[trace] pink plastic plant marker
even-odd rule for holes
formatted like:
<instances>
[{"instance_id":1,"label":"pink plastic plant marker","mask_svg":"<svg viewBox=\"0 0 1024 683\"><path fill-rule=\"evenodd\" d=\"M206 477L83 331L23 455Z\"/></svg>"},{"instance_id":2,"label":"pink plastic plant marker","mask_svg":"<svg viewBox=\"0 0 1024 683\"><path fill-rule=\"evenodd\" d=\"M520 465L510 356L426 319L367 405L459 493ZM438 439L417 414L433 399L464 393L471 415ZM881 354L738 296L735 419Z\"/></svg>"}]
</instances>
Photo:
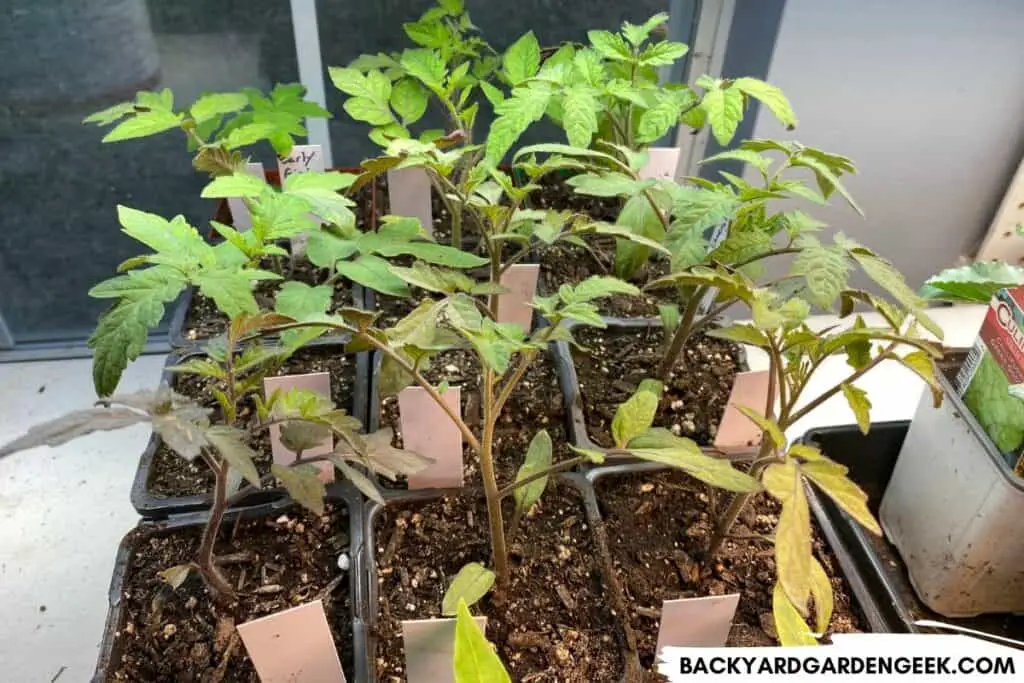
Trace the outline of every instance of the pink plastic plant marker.
<instances>
[{"instance_id":1,"label":"pink plastic plant marker","mask_svg":"<svg viewBox=\"0 0 1024 683\"><path fill-rule=\"evenodd\" d=\"M317 392L329 399L331 395L330 374L326 372L298 375L290 375L264 378L264 396L269 397L276 389L283 394L292 389L300 389ZM271 425L270 430L270 438L274 463L284 465L290 465L294 462L296 454L285 447L280 441L281 425ZM331 452L334 448L333 437L329 436L320 446L303 452L303 458L324 455ZM327 462L315 463L321 473L320 478L326 482L334 481L334 466Z\"/></svg>"},{"instance_id":2,"label":"pink plastic plant marker","mask_svg":"<svg viewBox=\"0 0 1024 683\"><path fill-rule=\"evenodd\" d=\"M501 323L515 323L521 325L528 335L532 330L533 309L530 305L535 295L539 273L539 264L513 264L501 278L500 284L509 291L499 296L498 304L497 321Z\"/></svg>"},{"instance_id":3,"label":"pink plastic plant marker","mask_svg":"<svg viewBox=\"0 0 1024 683\"><path fill-rule=\"evenodd\" d=\"M726 454L737 455L756 451L760 446L762 434L760 428L738 410L736 406L750 407L760 413L764 411L768 392L769 370L737 373L729 400L715 438L714 446Z\"/></svg>"},{"instance_id":4,"label":"pink plastic plant marker","mask_svg":"<svg viewBox=\"0 0 1024 683\"><path fill-rule=\"evenodd\" d=\"M262 683L346 683L345 677L322 603L318 600L240 624L237 629Z\"/></svg>"},{"instance_id":5,"label":"pink plastic plant marker","mask_svg":"<svg viewBox=\"0 0 1024 683\"><path fill-rule=\"evenodd\" d=\"M430 179L425 170L421 168L389 169L387 175L390 206L390 214L396 216L404 216L417 218L427 234L433 234L433 220Z\"/></svg>"},{"instance_id":6,"label":"pink plastic plant marker","mask_svg":"<svg viewBox=\"0 0 1024 683\"><path fill-rule=\"evenodd\" d=\"M719 596L711 596L663 601L657 647L658 654L665 647L724 647L728 638L739 599L739 593Z\"/></svg>"},{"instance_id":7,"label":"pink plastic plant marker","mask_svg":"<svg viewBox=\"0 0 1024 683\"><path fill-rule=\"evenodd\" d=\"M457 425L433 400L422 387L414 386L402 390L398 395L401 429L405 448L435 461L427 468L408 477L408 489L461 487L463 483L463 468L462 435ZM461 387L450 387L442 396L445 402L456 414L461 416Z\"/></svg>"},{"instance_id":8,"label":"pink plastic plant marker","mask_svg":"<svg viewBox=\"0 0 1024 683\"><path fill-rule=\"evenodd\" d=\"M674 179L675 177L680 157L680 149L676 147L653 147L648 149L648 162L639 172L640 177L646 179Z\"/></svg>"},{"instance_id":9,"label":"pink plastic plant marker","mask_svg":"<svg viewBox=\"0 0 1024 683\"><path fill-rule=\"evenodd\" d=\"M452 618L413 620L402 621L402 626L408 683L454 683L454 670L453 666L456 619ZM474 617L474 620L482 630L486 629L487 617Z\"/></svg>"}]
</instances>

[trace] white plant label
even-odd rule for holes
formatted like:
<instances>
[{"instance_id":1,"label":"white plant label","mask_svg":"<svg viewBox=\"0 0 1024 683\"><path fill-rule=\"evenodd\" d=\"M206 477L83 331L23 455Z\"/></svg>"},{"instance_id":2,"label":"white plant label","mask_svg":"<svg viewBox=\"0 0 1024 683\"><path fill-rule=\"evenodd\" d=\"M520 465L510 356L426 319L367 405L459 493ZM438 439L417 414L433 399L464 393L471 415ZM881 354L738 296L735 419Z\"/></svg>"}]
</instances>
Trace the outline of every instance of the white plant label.
<instances>
[{"instance_id":1,"label":"white plant label","mask_svg":"<svg viewBox=\"0 0 1024 683\"><path fill-rule=\"evenodd\" d=\"M676 147L653 147L648 149L648 162L639 172L640 177L646 179L675 179L680 157L680 149Z\"/></svg>"},{"instance_id":2,"label":"white plant label","mask_svg":"<svg viewBox=\"0 0 1024 683\"><path fill-rule=\"evenodd\" d=\"M228 198L227 201L232 218L233 227L239 232L251 229L252 225L252 217L243 199L239 197ZM263 179L265 176L264 168L261 162L251 162L246 164L246 172L251 175Z\"/></svg>"}]
</instances>

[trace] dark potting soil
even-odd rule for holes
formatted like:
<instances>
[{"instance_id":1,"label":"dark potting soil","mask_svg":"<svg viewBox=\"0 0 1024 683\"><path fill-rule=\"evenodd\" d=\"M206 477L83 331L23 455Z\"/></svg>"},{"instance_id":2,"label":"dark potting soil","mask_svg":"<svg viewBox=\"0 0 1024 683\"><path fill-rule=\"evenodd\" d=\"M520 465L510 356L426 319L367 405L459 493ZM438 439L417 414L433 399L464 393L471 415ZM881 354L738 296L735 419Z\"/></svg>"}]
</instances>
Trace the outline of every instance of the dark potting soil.
<instances>
[{"instance_id":1,"label":"dark potting soil","mask_svg":"<svg viewBox=\"0 0 1024 683\"><path fill-rule=\"evenodd\" d=\"M355 387L355 362L352 356L343 354L340 346L327 347L308 347L300 350L284 363L272 376L321 372L329 372L331 379L331 397L338 408L351 412ZM177 455L161 442L154 456L147 485L150 493L160 497L172 497L202 494L213 490L214 477L201 460L190 462ZM273 462L268 430L264 429L256 430L258 419L252 397L244 401L236 425L245 431L247 442L258 453L254 461L261 475L268 473ZM222 419L222 414L209 389L217 383L209 378L180 374L173 377L172 386L179 393L197 400L204 406L215 409L210 421L216 423Z\"/></svg>"},{"instance_id":2,"label":"dark potting soil","mask_svg":"<svg viewBox=\"0 0 1024 683\"><path fill-rule=\"evenodd\" d=\"M542 429L548 430L553 446L553 462L558 462L572 457L566 436L564 407L556 374L549 355L544 353L537 356L507 401L495 429L495 465L499 485L511 483L535 434ZM475 354L468 350L454 350L444 352L435 357L423 374L435 387L445 381L452 387L461 387L462 416L479 439L482 415L479 365ZM397 397L386 397L381 402L381 426L393 428L395 435L392 444L399 448L404 447ZM476 455L464 444L463 449L465 486L478 486L482 484ZM381 483L390 488L394 485L385 480Z\"/></svg>"},{"instance_id":3,"label":"dark potting soil","mask_svg":"<svg viewBox=\"0 0 1024 683\"><path fill-rule=\"evenodd\" d=\"M531 206L540 209L568 210L589 216L595 220L615 223L622 209L623 203L619 197L596 197L576 194L571 186L565 183L563 179L554 175L549 175L541 178L538 182L542 187L529 195L528 200Z\"/></svg>"},{"instance_id":4,"label":"dark potting soil","mask_svg":"<svg viewBox=\"0 0 1024 683\"><path fill-rule=\"evenodd\" d=\"M561 284L575 285L593 275L610 275L614 273L615 240L589 240L590 250L566 243L557 243L540 251L541 268L538 285L541 295L550 295L557 292ZM601 315L615 317L658 317L659 298L643 291L639 296L619 294L596 301ZM650 260L630 282L640 287L667 273L667 263L662 260Z\"/></svg>"},{"instance_id":5,"label":"dark potting soil","mask_svg":"<svg viewBox=\"0 0 1024 683\"><path fill-rule=\"evenodd\" d=\"M348 512L344 507L328 503L323 517L298 509L256 519L224 524L217 548L223 574L238 592L234 603L218 607L200 577L194 571L176 591L160 578L159 571L192 561L198 548L202 529L197 526L156 532L134 531L129 541L133 551L121 593L123 617L106 681L113 682L180 683L184 681L223 681L227 683L258 683L259 679L235 629L244 622L321 598L346 675L353 681L352 610L348 577L338 569L338 555L349 551Z\"/></svg>"},{"instance_id":6,"label":"dark potting soil","mask_svg":"<svg viewBox=\"0 0 1024 683\"><path fill-rule=\"evenodd\" d=\"M727 645L739 647L772 646L777 642L772 611L772 594L776 577L773 545L769 539L778 522L779 504L764 493L755 497L735 525L731 540L727 540L713 563L702 562L712 532L713 506L705 485L677 470L604 477L596 483L599 505L607 529L614 566L630 607L629 620L637 635L642 665L649 670L654 664L662 600L739 593L739 603ZM861 632L864 622L839 571L839 565L823 541L815 525L812 541L814 554L832 580L835 606L829 633ZM728 501L720 492L716 498L722 508Z\"/></svg>"},{"instance_id":7,"label":"dark potting soil","mask_svg":"<svg viewBox=\"0 0 1024 683\"><path fill-rule=\"evenodd\" d=\"M432 234L435 240L441 244L450 244L452 231L452 221L451 216L441 197L432 186L431 191L431 201L433 221ZM379 216L390 215L390 201L388 181L386 174L378 177L378 186L379 192L377 202ZM466 231L464 226L464 236Z\"/></svg>"},{"instance_id":8,"label":"dark potting soil","mask_svg":"<svg viewBox=\"0 0 1024 683\"><path fill-rule=\"evenodd\" d=\"M497 608L489 596L472 608L474 613L488 617L487 637L494 642L514 681L577 683L619 682L623 673L622 648L617 619L610 610L580 494L568 485L552 481L535 509L523 519L517 539L511 546L511 586L506 603ZM482 498L468 494L458 497L447 497L426 503L388 506L376 521L374 549L378 559L377 681L405 680L401 620L440 617L442 597L451 580L467 562L490 563L486 506Z\"/></svg>"},{"instance_id":9,"label":"dark potting soil","mask_svg":"<svg viewBox=\"0 0 1024 683\"><path fill-rule=\"evenodd\" d=\"M576 339L586 350L573 348L572 353L581 392L584 412L591 440L603 447L612 447L611 424L618 406L633 395L642 380L653 376L661 360L665 343L662 328L627 329L623 328L598 329L588 328L576 332ZM740 367L739 348L726 341L697 334L684 347L681 363L677 364L666 385L654 422L655 426L665 427L702 445L713 443L721 419L727 405L735 376Z\"/></svg>"}]
</instances>

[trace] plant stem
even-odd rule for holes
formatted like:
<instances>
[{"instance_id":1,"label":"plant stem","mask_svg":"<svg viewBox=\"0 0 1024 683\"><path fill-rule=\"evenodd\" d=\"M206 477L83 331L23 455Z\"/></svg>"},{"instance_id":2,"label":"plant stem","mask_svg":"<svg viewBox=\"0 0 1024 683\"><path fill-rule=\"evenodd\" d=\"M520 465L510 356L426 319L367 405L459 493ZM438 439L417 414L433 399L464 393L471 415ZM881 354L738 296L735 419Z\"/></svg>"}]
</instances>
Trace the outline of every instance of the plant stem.
<instances>
[{"instance_id":1,"label":"plant stem","mask_svg":"<svg viewBox=\"0 0 1024 683\"><path fill-rule=\"evenodd\" d=\"M502 602L509 586L510 579L504 522L501 507L502 498L497 483L493 457L493 441L494 427L498 417L494 410L494 372L486 368L483 379L483 389L484 393L483 408L484 412L482 445L478 451L487 506L491 541L492 557L497 577L497 589L496 596L498 603Z\"/></svg>"},{"instance_id":2,"label":"plant stem","mask_svg":"<svg viewBox=\"0 0 1024 683\"><path fill-rule=\"evenodd\" d=\"M221 602L234 595L234 591L215 563L214 547L227 505L227 468L209 460L215 475L214 499L210 511L208 520L203 532L201 543L197 555L196 563L199 571L216 598Z\"/></svg>"},{"instance_id":3,"label":"plant stem","mask_svg":"<svg viewBox=\"0 0 1024 683\"><path fill-rule=\"evenodd\" d=\"M489 278L491 283L495 284L499 284L503 270L501 260L501 246L500 242L493 242L484 235L484 239L487 241L490 260L489 271ZM498 320L499 294L490 294L488 301L488 307L492 315L492 319Z\"/></svg>"},{"instance_id":4,"label":"plant stem","mask_svg":"<svg viewBox=\"0 0 1024 683\"><path fill-rule=\"evenodd\" d=\"M823 392L791 416L787 412L786 426L794 424L833 396L841 390L842 385L852 383L883 361L890 357L898 342L894 341L862 368L852 373L845 379L828 390ZM794 404L798 394L795 394L792 400Z\"/></svg>"},{"instance_id":5,"label":"plant stem","mask_svg":"<svg viewBox=\"0 0 1024 683\"><path fill-rule=\"evenodd\" d=\"M658 377L663 382L667 382L670 374L678 359L686 342L692 334L694 319L707 290L707 286L698 286L687 303L683 316L673 335L670 345L663 358L658 370Z\"/></svg>"}]
</instances>

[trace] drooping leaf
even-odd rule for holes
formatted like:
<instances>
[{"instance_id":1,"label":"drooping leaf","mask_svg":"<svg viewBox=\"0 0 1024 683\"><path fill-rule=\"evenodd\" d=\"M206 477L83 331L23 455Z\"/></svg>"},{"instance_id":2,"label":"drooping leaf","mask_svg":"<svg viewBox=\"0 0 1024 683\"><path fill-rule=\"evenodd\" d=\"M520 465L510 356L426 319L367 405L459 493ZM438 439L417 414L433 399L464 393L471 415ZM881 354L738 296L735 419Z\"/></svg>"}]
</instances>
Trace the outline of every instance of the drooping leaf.
<instances>
[{"instance_id":1,"label":"drooping leaf","mask_svg":"<svg viewBox=\"0 0 1024 683\"><path fill-rule=\"evenodd\" d=\"M465 601L460 599L457 605L454 650L454 683L511 683L511 679L494 648L488 641L472 617Z\"/></svg>"},{"instance_id":2,"label":"drooping leaf","mask_svg":"<svg viewBox=\"0 0 1024 683\"><path fill-rule=\"evenodd\" d=\"M868 530L877 535L881 536L882 532L880 527L867 507L867 494L862 490L846 476L846 468L826 460L819 460L804 463L800 467L802 472L841 508Z\"/></svg>"},{"instance_id":3,"label":"drooping leaf","mask_svg":"<svg viewBox=\"0 0 1024 683\"><path fill-rule=\"evenodd\" d=\"M923 351L915 351L902 356L899 360L903 365L914 372L926 382L931 390L933 395L933 403L936 408L940 407L943 396L943 391L936 377L936 369L934 359L927 353Z\"/></svg>"},{"instance_id":4,"label":"drooping leaf","mask_svg":"<svg viewBox=\"0 0 1024 683\"><path fill-rule=\"evenodd\" d=\"M271 471L278 479L292 498L301 505L315 514L324 515L324 498L326 494L325 486L319 475L319 470L314 464L302 464L290 466L286 466L275 463L271 465Z\"/></svg>"},{"instance_id":5,"label":"drooping leaf","mask_svg":"<svg viewBox=\"0 0 1024 683\"><path fill-rule=\"evenodd\" d=\"M604 452L596 450L577 447L569 445L569 448L575 453L587 459L587 461L593 464L603 464L606 459L606 455Z\"/></svg>"},{"instance_id":6,"label":"drooping leaf","mask_svg":"<svg viewBox=\"0 0 1024 683\"><path fill-rule=\"evenodd\" d=\"M831 581L817 559L812 557L810 579L811 579L810 588L814 603L816 622L816 629L819 634L825 634L831 621L834 608L834 598Z\"/></svg>"},{"instance_id":7,"label":"drooping leaf","mask_svg":"<svg viewBox=\"0 0 1024 683\"><path fill-rule=\"evenodd\" d=\"M206 430L206 437L212 446L217 450L221 457L247 481L256 488L261 488L261 480L254 463L257 453L242 440L244 432L236 428L224 425L215 425Z\"/></svg>"},{"instance_id":8,"label":"drooping leaf","mask_svg":"<svg viewBox=\"0 0 1024 683\"><path fill-rule=\"evenodd\" d=\"M718 328L712 328L705 333L709 336L732 341L739 343L751 345L763 348L768 346L769 342L768 336L762 331L748 324L734 324L729 326Z\"/></svg>"},{"instance_id":9,"label":"drooping leaf","mask_svg":"<svg viewBox=\"0 0 1024 683\"><path fill-rule=\"evenodd\" d=\"M728 460L705 455L693 440L676 436L667 430L656 428L647 431L631 440L627 449L635 457L677 468L706 483L729 491L750 493L761 489L760 485L754 478L734 468Z\"/></svg>"},{"instance_id":10,"label":"drooping leaf","mask_svg":"<svg viewBox=\"0 0 1024 683\"><path fill-rule=\"evenodd\" d=\"M769 493L781 502L782 508L775 534L775 555L778 580L795 608L802 613L806 613L811 580L812 545L809 509L800 472L801 468L788 460L785 464L772 464L764 471L762 482Z\"/></svg>"},{"instance_id":11,"label":"drooping leaf","mask_svg":"<svg viewBox=\"0 0 1024 683\"><path fill-rule=\"evenodd\" d=\"M659 381L647 379L642 381L636 392L617 408L611 427L612 433L617 448L624 448L632 439L648 430L653 422L661 396L663 386Z\"/></svg>"},{"instance_id":12,"label":"drooping leaf","mask_svg":"<svg viewBox=\"0 0 1024 683\"><path fill-rule=\"evenodd\" d=\"M855 416L858 426L863 434L867 434L870 428L870 413L871 403L865 390L848 383L841 384L842 392Z\"/></svg>"},{"instance_id":13,"label":"drooping leaf","mask_svg":"<svg viewBox=\"0 0 1024 683\"><path fill-rule=\"evenodd\" d=\"M790 601L780 583L776 582L773 592L773 617L780 644L784 646L809 646L818 644L803 618Z\"/></svg>"},{"instance_id":14,"label":"drooping leaf","mask_svg":"<svg viewBox=\"0 0 1024 683\"><path fill-rule=\"evenodd\" d=\"M552 463L552 444L551 439L547 431L542 429L535 434L528 448L523 464L518 471L516 477L516 483L520 482L527 478L550 468ZM517 508L523 512L528 511L539 500L547 485L549 477L545 476L514 490L514 497Z\"/></svg>"},{"instance_id":15,"label":"drooping leaf","mask_svg":"<svg viewBox=\"0 0 1024 683\"><path fill-rule=\"evenodd\" d=\"M797 124L797 119L788 99L778 87L751 77L741 77L734 80L732 87L738 89L747 95L759 101L766 106L787 129L793 129Z\"/></svg>"},{"instance_id":16,"label":"drooping leaf","mask_svg":"<svg viewBox=\"0 0 1024 683\"><path fill-rule=\"evenodd\" d=\"M73 412L56 419L33 426L22 436L0 447L0 457L4 457L20 451L42 446L56 447L75 439L99 431L112 431L150 420L149 415L126 407L113 406L109 407L97 407Z\"/></svg>"},{"instance_id":17,"label":"drooping leaf","mask_svg":"<svg viewBox=\"0 0 1024 683\"><path fill-rule=\"evenodd\" d=\"M442 616L454 616L460 602L464 600L467 605L473 605L485 596L491 589L495 582L496 576L493 571L476 562L470 562L465 565L454 578L444 595L442 601Z\"/></svg>"},{"instance_id":18,"label":"drooping leaf","mask_svg":"<svg viewBox=\"0 0 1024 683\"><path fill-rule=\"evenodd\" d=\"M775 420L769 420L759 411L746 406L736 405L735 407L744 415L758 426L767 437L771 440L775 447L780 449L785 448L786 443L786 439L784 434Z\"/></svg>"},{"instance_id":19,"label":"drooping leaf","mask_svg":"<svg viewBox=\"0 0 1024 683\"><path fill-rule=\"evenodd\" d=\"M385 501L381 492L375 483L368 477L350 464L343 458L332 453L327 456L329 460L333 463L345 479L352 483L358 490L370 500L383 505Z\"/></svg>"},{"instance_id":20,"label":"drooping leaf","mask_svg":"<svg viewBox=\"0 0 1024 683\"><path fill-rule=\"evenodd\" d=\"M161 579L173 589L176 590L182 586L192 570L192 565L188 564L179 564L160 571L158 574Z\"/></svg>"},{"instance_id":21,"label":"drooping leaf","mask_svg":"<svg viewBox=\"0 0 1024 683\"><path fill-rule=\"evenodd\" d=\"M409 291L404 281L395 274L387 261L372 255L363 255L353 261L342 261L336 264L337 272L347 278L375 291L392 296L404 297L409 295Z\"/></svg>"}]
</instances>

